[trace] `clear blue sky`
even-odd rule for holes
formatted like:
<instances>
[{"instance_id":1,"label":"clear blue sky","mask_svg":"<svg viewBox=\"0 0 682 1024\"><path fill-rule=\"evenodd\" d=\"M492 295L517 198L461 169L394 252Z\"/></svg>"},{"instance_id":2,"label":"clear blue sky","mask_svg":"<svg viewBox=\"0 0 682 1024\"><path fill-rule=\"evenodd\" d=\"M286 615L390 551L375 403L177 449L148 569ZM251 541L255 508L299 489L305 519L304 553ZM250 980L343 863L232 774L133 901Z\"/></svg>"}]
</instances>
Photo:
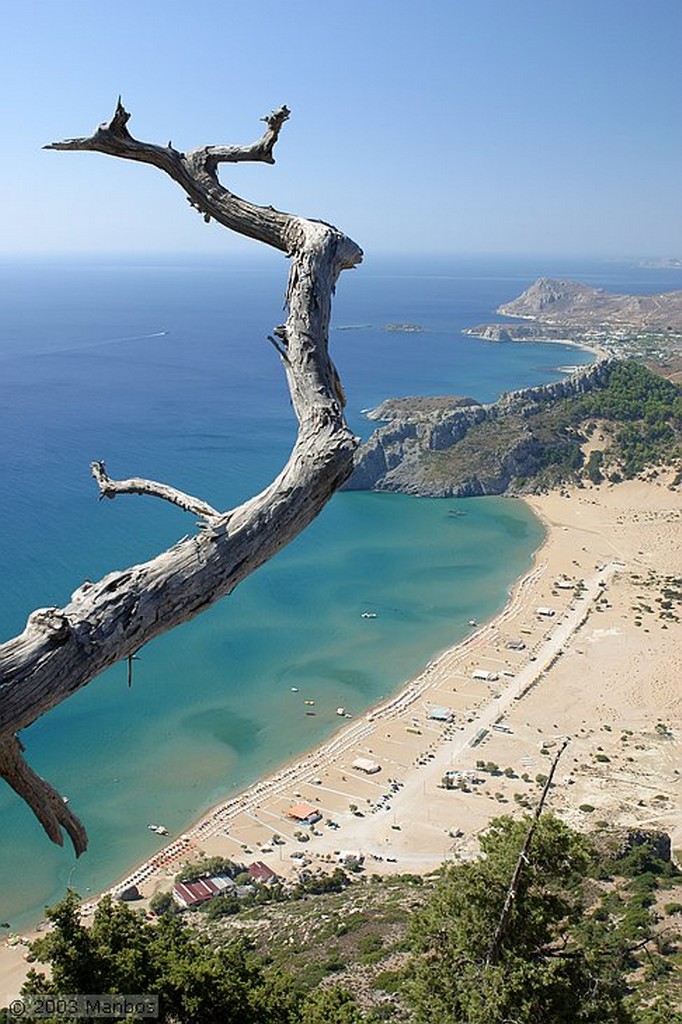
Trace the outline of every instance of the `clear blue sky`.
<instances>
[{"instance_id":1,"label":"clear blue sky","mask_svg":"<svg viewBox=\"0 0 682 1024\"><path fill-rule=\"evenodd\" d=\"M98 155L41 151L43 143L87 133L111 115L119 92L133 117L129 127L138 138L189 148L201 144L250 141L260 133L259 117L284 102L293 110L276 152L277 165L229 168L222 177L236 192L256 201L336 223L368 250L389 251L594 254L612 256L682 254L682 0L317 0L5 0L1 21L2 127L0 250L3 254L95 250L224 250L246 245L192 213L177 187L156 170Z\"/></svg>"}]
</instances>

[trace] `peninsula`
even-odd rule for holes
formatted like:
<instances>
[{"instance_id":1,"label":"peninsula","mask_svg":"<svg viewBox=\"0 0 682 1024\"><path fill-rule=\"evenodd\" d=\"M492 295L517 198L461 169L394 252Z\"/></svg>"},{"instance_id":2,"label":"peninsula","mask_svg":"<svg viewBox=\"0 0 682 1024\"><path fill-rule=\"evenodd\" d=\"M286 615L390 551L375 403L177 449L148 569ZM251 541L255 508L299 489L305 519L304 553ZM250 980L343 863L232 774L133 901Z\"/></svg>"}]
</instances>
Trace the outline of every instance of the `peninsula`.
<instances>
[{"instance_id":1,"label":"peninsula","mask_svg":"<svg viewBox=\"0 0 682 1024\"><path fill-rule=\"evenodd\" d=\"M367 415L384 423L360 449L347 489L370 489L436 497L463 497L484 495L537 493L560 484L626 480L658 465L678 465L682 459L682 389L635 362L606 359L584 368L559 382L507 393L494 403L485 405L468 398L406 398L386 401Z\"/></svg>"},{"instance_id":2,"label":"peninsula","mask_svg":"<svg viewBox=\"0 0 682 1024\"><path fill-rule=\"evenodd\" d=\"M524 321L482 324L465 329L465 334L497 342L522 341L561 341L599 349L606 354L622 358L638 358L670 375L682 372L682 290L650 295L625 295L615 294L575 281L540 278L517 298L497 308L498 314Z\"/></svg>"}]
</instances>

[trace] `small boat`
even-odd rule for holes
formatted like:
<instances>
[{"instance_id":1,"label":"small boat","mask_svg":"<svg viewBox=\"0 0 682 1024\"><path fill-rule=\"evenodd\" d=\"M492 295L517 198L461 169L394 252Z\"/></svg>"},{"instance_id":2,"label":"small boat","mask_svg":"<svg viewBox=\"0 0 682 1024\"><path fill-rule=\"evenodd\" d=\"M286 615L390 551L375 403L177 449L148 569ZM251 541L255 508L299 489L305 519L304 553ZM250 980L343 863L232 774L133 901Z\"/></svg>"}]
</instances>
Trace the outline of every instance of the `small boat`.
<instances>
[{"instance_id":1,"label":"small boat","mask_svg":"<svg viewBox=\"0 0 682 1024\"><path fill-rule=\"evenodd\" d=\"M304 704L308 706L313 706L315 705L315 701L313 700L306 700L305 699Z\"/></svg>"},{"instance_id":2,"label":"small boat","mask_svg":"<svg viewBox=\"0 0 682 1024\"><path fill-rule=\"evenodd\" d=\"M377 613L374 612L364 611L361 613L361 617L367 619L373 619L377 618Z\"/></svg>"},{"instance_id":3,"label":"small boat","mask_svg":"<svg viewBox=\"0 0 682 1024\"><path fill-rule=\"evenodd\" d=\"M307 711L306 713L305 711L306 716L311 716L311 717L316 715L316 712Z\"/></svg>"},{"instance_id":4,"label":"small boat","mask_svg":"<svg viewBox=\"0 0 682 1024\"><path fill-rule=\"evenodd\" d=\"M291 686L291 692L295 692L294 693L298 692L298 687Z\"/></svg>"},{"instance_id":5,"label":"small boat","mask_svg":"<svg viewBox=\"0 0 682 1024\"><path fill-rule=\"evenodd\" d=\"M341 717L345 717L346 712L344 707L338 707L336 710L336 714Z\"/></svg>"},{"instance_id":6,"label":"small boat","mask_svg":"<svg viewBox=\"0 0 682 1024\"><path fill-rule=\"evenodd\" d=\"M477 621L474 619L470 619L468 623L468 625L473 627L477 626Z\"/></svg>"},{"instance_id":7,"label":"small boat","mask_svg":"<svg viewBox=\"0 0 682 1024\"><path fill-rule=\"evenodd\" d=\"M147 827L149 830L159 835L169 835L169 830L162 825L149 823Z\"/></svg>"}]
</instances>

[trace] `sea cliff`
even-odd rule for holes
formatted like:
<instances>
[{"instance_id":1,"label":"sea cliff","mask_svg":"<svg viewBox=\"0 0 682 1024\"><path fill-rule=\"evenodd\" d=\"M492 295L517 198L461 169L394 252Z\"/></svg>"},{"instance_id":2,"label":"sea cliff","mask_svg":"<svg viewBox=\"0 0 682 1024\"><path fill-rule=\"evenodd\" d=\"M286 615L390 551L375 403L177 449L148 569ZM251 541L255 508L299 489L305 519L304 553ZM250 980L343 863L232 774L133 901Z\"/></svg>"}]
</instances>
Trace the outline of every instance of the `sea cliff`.
<instances>
[{"instance_id":1,"label":"sea cliff","mask_svg":"<svg viewBox=\"0 0 682 1024\"><path fill-rule=\"evenodd\" d=\"M540 410L561 399L583 395L602 385L615 361L602 360L558 382L506 393L494 404L479 404L474 399L453 397L389 399L368 414L369 418L385 422L360 449L353 474L344 489L392 491L433 497L460 497L501 494L507 492L515 481L514 491L522 491L526 480L534 477L545 461L546 439L531 430L530 420Z\"/></svg>"}]
</instances>

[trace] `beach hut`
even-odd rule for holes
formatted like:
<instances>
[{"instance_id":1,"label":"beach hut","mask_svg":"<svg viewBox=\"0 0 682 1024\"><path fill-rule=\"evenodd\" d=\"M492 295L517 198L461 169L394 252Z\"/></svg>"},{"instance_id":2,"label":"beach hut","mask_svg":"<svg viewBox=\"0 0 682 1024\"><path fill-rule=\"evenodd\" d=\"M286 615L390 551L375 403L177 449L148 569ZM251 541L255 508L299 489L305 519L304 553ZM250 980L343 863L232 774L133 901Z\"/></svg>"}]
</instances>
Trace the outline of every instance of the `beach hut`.
<instances>
[{"instance_id":1,"label":"beach hut","mask_svg":"<svg viewBox=\"0 0 682 1024\"><path fill-rule=\"evenodd\" d=\"M473 680L490 682L497 681L499 677L498 673L491 671L480 669L478 669L473 672L472 676Z\"/></svg>"},{"instance_id":2,"label":"beach hut","mask_svg":"<svg viewBox=\"0 0 682 1024\"><path fill-rule=\"evenodd\" d=\"M435 706L429 711L428 718L432 720L450 723L454 717L453 711L447 707Z\"/></svg>"},{"instance_id":3,"label":"beach hut","mask_svg":"<svg viewBox=\"0 0 682 1024\"><path fill-rule=\"evenodd\" d=\"M290 808L287 812L287 816L297 821L305 823L310 825L314 824L322 818L322 815L318 809L309 803L301 802Z\"/></svg>"},{"instance_id":4,"label":"beach hut","mask_svg":"<svg viewBox=\"0 0 682 1024\"><path fill-rule=\"evenodd\" d=\"M256 881L263 883L269 883L278 879L277 873L262 861L256 861L248 866L248 871L251 877Z\"/></svg>"},{"instance_id":5,"label":"beach hut","mask_svg":"<svg viewBox=\"0 0 682 1024\"><path fill-rule=\"evenodd\" d=\"M186 908L196 906L211 899L215 894L213 890L206 884L206 880L199 880L192 882L184 882L176 883L173 890L173 895L177 903L182 907Z\"/></svg>"},{"instance_id":6,"label":"beach hut","mask_svg":"<svg viewBox=\"0 0 682 1024\"><path fill-rule=\"evenodd\" d=\"M358 867L363 864L365 859L363 854L359 852L349 851L340 851L337 856L338 862L351 869Z\"/></svg>"},{"instance_id":7,"label":"beach hut","mask_svg":"<svg viewBox=\"0 0 682 1024\"><path fill-rule=\"evenodd\" d=\"M459 779L470 782L479 782L480 778L475 770L447 769L444 774L444 777L454 780L459 780Z\"/></svg>"},{"instance_id":8,"label":"beach hut","mask_svg":"<svg viewBox=\"0 0 682 1024\"><path fill-rule=\"evenodd\" d=\"M352 762L352 768L363 772L367 774L374 774L380 771L381 769L380 765L370 759L359 757Z\"/></svg>"}]
</instances>

